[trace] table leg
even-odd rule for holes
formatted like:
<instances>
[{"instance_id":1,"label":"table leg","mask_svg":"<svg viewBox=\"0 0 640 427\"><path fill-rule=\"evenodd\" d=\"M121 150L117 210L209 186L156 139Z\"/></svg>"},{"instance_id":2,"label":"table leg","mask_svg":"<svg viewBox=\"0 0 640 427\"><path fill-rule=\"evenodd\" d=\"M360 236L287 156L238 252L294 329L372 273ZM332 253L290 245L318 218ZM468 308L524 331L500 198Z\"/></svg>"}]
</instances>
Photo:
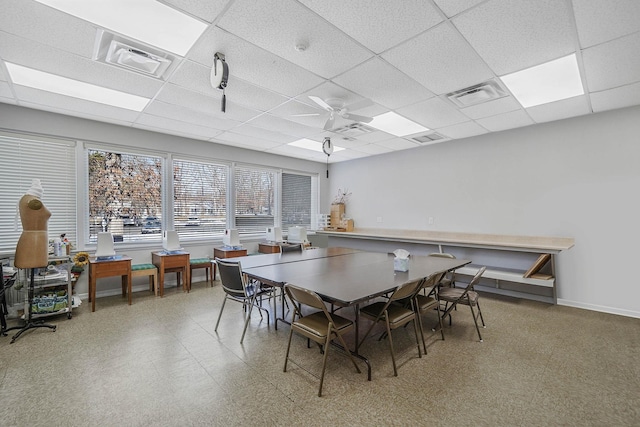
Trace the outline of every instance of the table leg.
<instances>
[{"instance_id":1,"label":"table leg","mask_svg":"<svg viewBox=\"0 0 640 427\"><path fill-rule=\"evenodd\" d=\"M121 276L121 282L122 294L123 298L125 296L127 291L126 276L124 275Z\"/></svg>"},{"instance_id":2,"label":"table leg","mask_svg":"<svg viewBox=\"0 0 640 427\"><path fill-rule=\"evenodd\" d=\"M95 312L95 308L96 290L96 279L95 275L96 274L92 275L91 276L89 287L89 297L92 303L92 312Z\"/></svg>"},{"instance_id":3,"label":"table leg","mask_svg":"<svg viewBox=\"0 0 640 427\"><path fill-rule=\"evenodd\" d=\"M160 294L161 299L164 295L164 274L165 276L164 269L164 263L162 262L161 261L159 271L158 278L160 293Z\"/></svg>"}]
</instances>

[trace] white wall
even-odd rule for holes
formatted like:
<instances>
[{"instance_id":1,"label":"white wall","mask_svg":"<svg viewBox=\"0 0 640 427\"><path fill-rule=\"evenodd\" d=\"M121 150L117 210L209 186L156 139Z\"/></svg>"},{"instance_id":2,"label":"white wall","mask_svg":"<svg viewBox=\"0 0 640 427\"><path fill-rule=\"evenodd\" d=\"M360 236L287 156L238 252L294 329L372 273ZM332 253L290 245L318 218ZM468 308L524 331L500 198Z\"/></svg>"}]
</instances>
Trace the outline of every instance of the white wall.
<instances>
[{"instance_id":1,"label":"white wall","mask_svg":"<svg viewBox=\"0 0 640 427\"><path fill-rule=\"evenodd\" d=\"M0 130L52 136L83 141L102 142L130 147L138 147L165 152L176 153L204 158L247 163L310 173L318 173L320 185L320 207L330 204L325 164L238 148L230 146L157 133L72 117L0 103ZM219 245L220 241L209 244L183 245L193 258L212 256L214 244ZM133 258L133 263L151 263L150 248L127 248L125 253ZM120 292L119 278L103 279L98 288L98 295L115 294ZM81 275L75 291L82 296L88 293L87 279L88 271ZM143 289L148 283L145 278L135 278L134 287ZM257 242L243 242L249 253L257 251ZM79 207L78 222L83 214ZM203 270L196 270L197 275L203 275ZM167 280L175 280L173 273ZM152 250L162 249L160 244Z\"/></svg>"},{"instance_id":2,"label":"white wall","mask_svg":"<svg viewBox=\"0 0 640 427\"><path fill-rule=\"evenodd\" d=\"M336 192L338 188L348 188L352 195L346 209L347 215L355 220L356 227L368 227L571 237L575 238L575 247L558 255L558 303L602 311L640 317L640 287L632 268L639 260L640 228L637 224L640 214L640 106L485 135L331 165L330 191ZM434 225L428 225L428 217L434 217Z\"/></svg>"}]
</instances>

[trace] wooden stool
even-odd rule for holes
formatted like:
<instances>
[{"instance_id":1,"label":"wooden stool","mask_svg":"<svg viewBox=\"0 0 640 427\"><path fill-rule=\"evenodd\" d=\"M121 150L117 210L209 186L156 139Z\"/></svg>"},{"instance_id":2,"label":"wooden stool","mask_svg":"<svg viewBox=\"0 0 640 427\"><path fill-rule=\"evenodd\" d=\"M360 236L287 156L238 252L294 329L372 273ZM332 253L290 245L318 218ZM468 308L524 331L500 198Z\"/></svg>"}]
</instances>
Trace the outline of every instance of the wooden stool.
<instances>
[{"instance_id":1,"label":"wooden stool","mask_svg":"<svg viewBox=\"0 0 640 427\"><path fill-rule=\"evenodd\" d=\"M211 259L207 258L194 258L190 260L190 267L191 277L193 277L193 269L205 268L205 273L206 281L210 283L212 288L214 279L215 281L216 271L216 264L212 263ZM213 268L213 274L210 279L210 269Z\"/></svg>"},{"instance_id":2,"label":"wooden stool","mask_svg":"<svg viewBox=\"0 0 640 427\"><path fill-rule=\"evenodd\" d=\"M155 291L155 296L159 295L158 294L158 285L157 268L152 264L139 264L131 266L131 277L142 276L149 276L150 291Z\"/></svg>"}]
</instances>

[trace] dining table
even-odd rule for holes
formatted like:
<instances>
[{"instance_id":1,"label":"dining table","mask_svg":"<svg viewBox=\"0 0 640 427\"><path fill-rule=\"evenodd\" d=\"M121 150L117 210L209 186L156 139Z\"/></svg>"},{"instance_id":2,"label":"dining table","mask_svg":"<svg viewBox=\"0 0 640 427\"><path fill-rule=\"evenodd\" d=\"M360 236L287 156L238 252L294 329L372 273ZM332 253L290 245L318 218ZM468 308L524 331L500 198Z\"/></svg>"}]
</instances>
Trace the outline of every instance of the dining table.
<instances>
[{"instance_id":1,"label":"dining table","mask_svg":"<svg viewBox=\"0 0 640 427\"><path fill-rule=\"evenodd\" d=\"M360 307L363 303L392 292L400 285L425 278L436 273L451 271L471 263L470 260L410 254L407 271L394 271L394 254L356 250L348 248L331 247L308 250L297 253L255 255L232 259L240 262L243 272L249 278L270 286L283 287L287 282L314 292L327 302L345 307L353 307L355 318L355 342L353 350L345 349L366 363L368 368L368 380L372 379L370 361L359 353L359 339ZM284 300L283 302L283 319L284 321Z\"/></svg>"}]
</instances>

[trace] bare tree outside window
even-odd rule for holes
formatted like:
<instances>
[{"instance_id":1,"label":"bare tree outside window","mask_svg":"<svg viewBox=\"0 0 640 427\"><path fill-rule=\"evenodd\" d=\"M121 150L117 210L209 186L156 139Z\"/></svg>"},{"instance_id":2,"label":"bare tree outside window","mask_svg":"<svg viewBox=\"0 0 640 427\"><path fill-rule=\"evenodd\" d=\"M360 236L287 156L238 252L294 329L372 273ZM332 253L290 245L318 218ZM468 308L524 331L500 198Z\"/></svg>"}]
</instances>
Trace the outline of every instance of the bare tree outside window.
<instances>
[{"instance_id":1,"label":"bare tree outside window","mask_svg":"<svg viewBox=\"0 0 640 427\"><path fill-rule=\"evenodd\" d=\"M162 159L158 157L145 156L95 150L90 150L88 155L89 177L89 241L94 242L99 231L110 231L116 241L137 240L146 234L159 234L162 228L161 223L162 201L161 187L162 175Z\"/></svg>"}]
</instances>

